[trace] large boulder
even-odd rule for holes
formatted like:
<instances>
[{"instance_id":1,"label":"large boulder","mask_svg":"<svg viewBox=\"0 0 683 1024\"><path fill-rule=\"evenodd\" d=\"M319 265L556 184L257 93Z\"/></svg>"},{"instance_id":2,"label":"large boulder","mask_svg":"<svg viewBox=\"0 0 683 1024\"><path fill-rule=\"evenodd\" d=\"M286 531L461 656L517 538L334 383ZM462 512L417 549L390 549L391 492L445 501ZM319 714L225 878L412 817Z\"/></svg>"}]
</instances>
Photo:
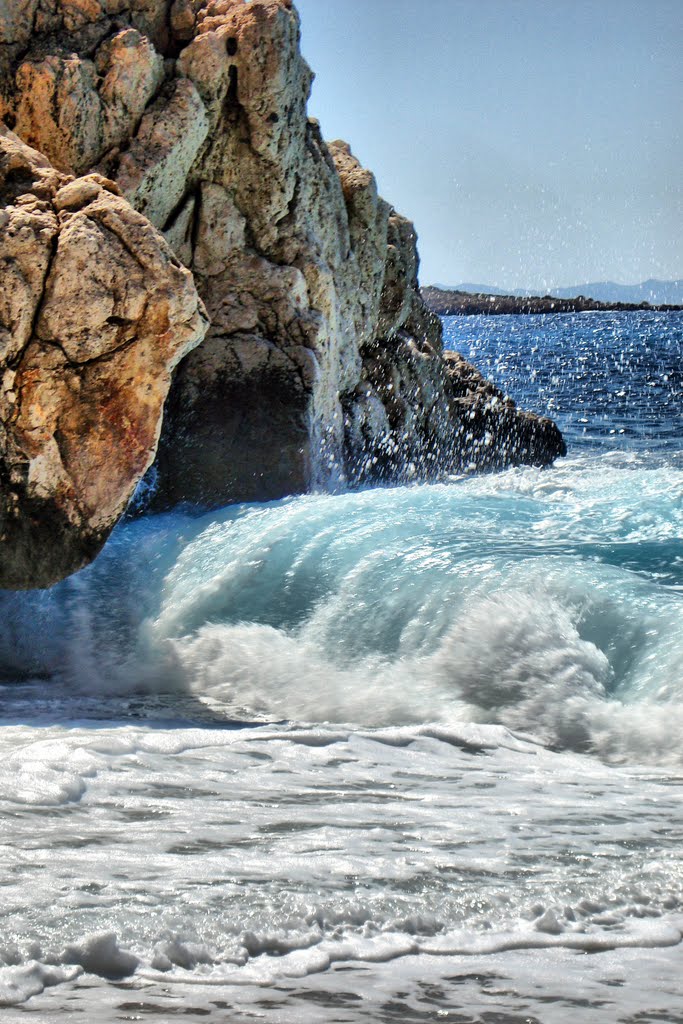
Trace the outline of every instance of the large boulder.
<instances>
[{"instance_id":1,"label":"large boulder","mask_svg":"<svg viewBox=\"0 0 683 1024\"><path fill-rule=\"evenodd\" d=\"M55 170L47 159L0 126L0 395L0 587L45 587L92 560L125 508L136 485L154 458L171 374L178 361L203 338L206 318L190 274L182 267L161 235L120 196L117 185L97 174L74 179Z\"/></svg>"}]
</instances>

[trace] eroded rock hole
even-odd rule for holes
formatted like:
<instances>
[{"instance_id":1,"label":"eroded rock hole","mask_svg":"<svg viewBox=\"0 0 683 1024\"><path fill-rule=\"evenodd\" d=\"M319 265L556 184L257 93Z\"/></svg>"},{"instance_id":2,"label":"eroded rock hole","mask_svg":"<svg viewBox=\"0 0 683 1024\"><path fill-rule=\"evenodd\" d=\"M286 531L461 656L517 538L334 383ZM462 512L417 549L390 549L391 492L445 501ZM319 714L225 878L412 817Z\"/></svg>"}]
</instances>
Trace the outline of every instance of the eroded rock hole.
<instances>
[{"instance_id":1,"label":"eroded rock hole","mask_svg":"<svg viewBox=\"0 0 683 1024\"><path fill-rule=\"evenodd\" d=\"M238 102L238 71L237 66L231 65L229 69L229 82L226 100L228 107L237 106Z\"/></svg>"}]
</instances>

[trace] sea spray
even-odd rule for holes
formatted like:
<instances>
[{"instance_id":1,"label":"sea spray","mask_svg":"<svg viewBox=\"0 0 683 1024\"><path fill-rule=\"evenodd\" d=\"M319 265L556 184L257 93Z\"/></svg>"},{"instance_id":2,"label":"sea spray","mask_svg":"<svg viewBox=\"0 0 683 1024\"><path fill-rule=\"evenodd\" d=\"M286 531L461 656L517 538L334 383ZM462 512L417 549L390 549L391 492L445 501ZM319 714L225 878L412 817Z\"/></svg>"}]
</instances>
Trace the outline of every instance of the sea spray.
<instances>
[{"instance_id":1,"label":"sea spray","mask_svg":"<svg viewBox=\"0 0 683 1024\"><path fill-rule=\"evenodd\" d=\"M97 564L46 594L5 595L0 641L5 677L51 676L49 684L83 692L185 692L223 707L226 715L264 719L334 720L374 726L412 722L469 720L499 722L554 746L593 751L611 757L678 758L683 682L680 676L683 567L671 556L683 533L683 471L607 454L570 458L551 470L518 469L480 478L332 496L309 496L258 506L236 507L202 516L179 513L123 524ZM624 707L633 706L624 735Z\"/></svg>"}]
</instances>

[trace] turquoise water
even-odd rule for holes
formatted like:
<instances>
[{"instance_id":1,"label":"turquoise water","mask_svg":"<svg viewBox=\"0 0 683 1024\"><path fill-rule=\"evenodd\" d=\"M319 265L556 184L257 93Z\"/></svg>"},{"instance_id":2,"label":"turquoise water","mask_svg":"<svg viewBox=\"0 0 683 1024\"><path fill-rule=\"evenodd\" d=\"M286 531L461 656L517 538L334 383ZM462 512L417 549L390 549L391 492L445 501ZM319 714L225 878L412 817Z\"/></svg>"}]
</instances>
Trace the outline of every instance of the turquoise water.
<instances>
[{"instance_id":1,"label":"turquoise water","mask_svg":"<svg viewBox=\"0 0 683 1024\"><path fill-rule=\"evenodd\" d=\"M48 593L3 596L0 661L6 679L44 678L46 696L52 686L103 696L125 692L184 693L221 702L227 714L250 719L340 720L373 725L463 717L520 727L543 742L618 757L679 758L674 743L681 733L683 556L683 465L680 458L682 316L645 313L446 319L446 336L529 408L556 414L570 442L569 455L548 470L524 468L478 477L455 478L436 484L300 497L258 506L239 506L203 515L182 511L122 523L96 564Z\"/></svg>"},{"instance_id":2,"label":"turquoise water","mask_svg":"<svg viewBox=\"0 0 683 1024\"><path fill-rule=\"evenodd\" d=\"M681 316L584 314L552 317L450 318L446 337L526 407L556 415L569 441L568 456L547 469L523 468L420 485L298 498L208 512L188 509L121 522L95 564L48 592L0 595L0 836L5 874L0 912L0 1006L22 1004L21 1020L50 1021L75 1013L101 1023L140 1011L149 1021L200 1020L229 1006L231 1019L291 1022L460 1019L488 1021L483 1005L506 1020L566 1024L586 1010L595 1024L680 1019L683 900L680 806L683 756L683 464L681 457Z\"/></svg>"},{"instance_id":3,"label":"turquoise water","mask_svg":"<svg viewBox=\"0 0 683 1024\"><path fill-rule=\"evenodd\" d=\"M53 685L87 694L186 692L220 702L227 714L249 719L332 720L377 725L463 718L496 722L522 729L547 743L614 756L678 760L683 692L683 549L683 470L650 463L636 453L609 452L571 456L552 470L522 469L439 484L328 496L310 496L198 516L176 513L123 525L95 566L47 594L6 597L0 651L8 677L43 676L45 696Z\"/></svg>"},{"instance_id":4,"label":"turquoise water","mask_svg":"<svg viewBox=\"0 0 683 1024\"><path fill-rule=\"evenodd\" d=\"M282 718L330 718L376 724L466 714L523 727L547 741L590 749L597 741L586 717L598 710L569 711L567 704L623 702L652 701L651 715L683 697L681 622L683 479L680 451L682 316L644 313L534 317L446 318L446 336L526 406L558 417L570 444L569 456L547 471L524 468L487 476L333 496L317 495L202 514L179 512L123 523L95 565L46 594L4 595L0 631L0 664L7 679L41 677L85 693L183 691L220 699L230 713ZM623 746L599 724L607 750ZM642 742L660 744L659 734ZM661 756L674 756L667 743Z\"/></svg>"}]
</instances>

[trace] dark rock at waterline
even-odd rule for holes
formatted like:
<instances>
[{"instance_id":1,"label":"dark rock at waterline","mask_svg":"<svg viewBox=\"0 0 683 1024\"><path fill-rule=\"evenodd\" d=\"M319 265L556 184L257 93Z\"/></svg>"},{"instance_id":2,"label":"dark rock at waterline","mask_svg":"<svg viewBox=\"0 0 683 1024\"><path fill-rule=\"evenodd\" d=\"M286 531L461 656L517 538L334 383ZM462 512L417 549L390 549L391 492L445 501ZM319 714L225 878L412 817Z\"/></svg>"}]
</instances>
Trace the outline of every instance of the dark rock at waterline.
<instances>
[{"instance_id":1,"label":"dark rock at waterline","mask_svg":"<svg viewBox=\"0 0 683 1024\"><path fill-rule=\"evenodd\" d=\"M566 446L560 430L552 420L519 410L515 403L458 353L446 351L440 357L426 345L418 347L411 337L403 336L389 349L378 346L372 359L366 359L364 387L368 389L365 416L386 417L384 431L367 431L364 444L349 444L349 451L359 455L350 458L350 475L354 483L393 482L420 479L437 479L445 474L491 470L521 464L544 466L566 454ZM348 425L356 434L363 432L366 423L351 411ZM413 400L410 404L401 400L401 394L410 394ZM419 418L414 411L417 406L420 410Z\"/></svg>"},{"instance_id":2,"label":"dark rock at waterline","mask_svg":"<svg viewBox=\"0 0 683 1024\"><path fill-rule=\"evenodd\" d=\"M446 351L445 358L450 388L450 404L452 419L460 421L460 434L463 438L463 452L459 459L460 467L482 469L498 469L507 465L524 464L543 466L566 454L566 445L558 427L551 419L518 409L516 404L458 353Z\"/></svg>"}]
</instances>

